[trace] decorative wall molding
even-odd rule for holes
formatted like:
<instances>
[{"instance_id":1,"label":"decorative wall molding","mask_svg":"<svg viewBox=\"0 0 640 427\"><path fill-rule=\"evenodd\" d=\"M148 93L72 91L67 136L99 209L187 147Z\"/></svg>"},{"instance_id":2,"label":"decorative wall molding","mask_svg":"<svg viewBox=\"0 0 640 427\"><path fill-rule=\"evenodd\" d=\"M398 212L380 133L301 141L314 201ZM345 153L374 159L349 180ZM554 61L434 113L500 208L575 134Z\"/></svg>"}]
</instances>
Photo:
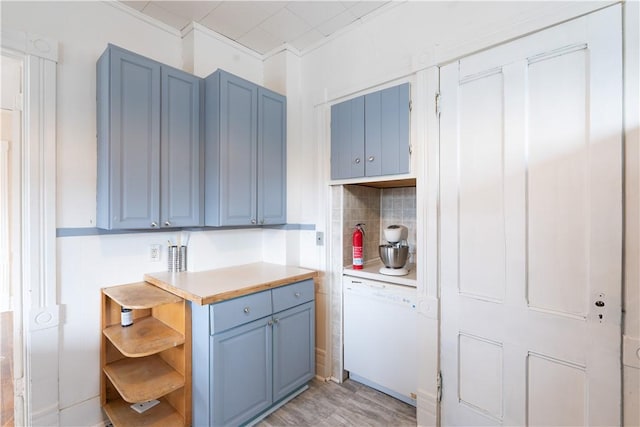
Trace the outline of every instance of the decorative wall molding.
<instances>
[{"instance_id":1,"label":"decorative wall molding","mask_svg":"<svg viewBox=\"0 0 640 427\"><path fill-rule=\"evenodd\" d=\"M27 33L25 32L6 29L2 29L1 34L2 44L2 48L13 50L22 54L32 56L57 62L58 58L58 46L57 42L49 38L40 35Z\"/></svg>"},{"instance_id":2,"label":"decorative wall molding","mask_svg":"<svg viewBox=\"0 0 640 427\"><path fill-rule=\"evenodd\" d=\"M181 37L181 31L174 28L135 9L128 6L120 1L107 0L102 2L136 18L144 22L162 30L179 38Z\"/></svg>"},{"instance_id":3,"label":"decorative wall molding","mask_svg":"<svg viewBox=\"0 0 640 427\"><path fill-rule=\"evenodd\" d=\"M56 269L56 238L55 234L56 214L56 64L58 56L58 43L48 38L19 31L2 30L2 49L23 60L23 111L21 149L21 197L20 204L22 224L21 243L21 319L24 331L22 346L18 351L22 351L22 378L17 378L15 382L24 384L24 403L18 401L16 406L24 408L23 412L16 415L18 424L35 425L58 425L59 391L58 387L59 323L58 291Z\"/></svg>"}]
</instances>

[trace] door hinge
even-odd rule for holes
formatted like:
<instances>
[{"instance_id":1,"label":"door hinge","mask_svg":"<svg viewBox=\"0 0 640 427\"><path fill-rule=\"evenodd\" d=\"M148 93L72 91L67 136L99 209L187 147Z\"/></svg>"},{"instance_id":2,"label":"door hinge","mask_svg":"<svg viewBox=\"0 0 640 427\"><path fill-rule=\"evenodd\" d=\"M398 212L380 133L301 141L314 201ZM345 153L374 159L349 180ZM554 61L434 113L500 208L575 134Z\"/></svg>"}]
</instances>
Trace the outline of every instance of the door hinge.
<instances>
[{"instance_id":1,"label":"door hinge","mask_svg":"<svg viewBox=\"0 0 640 427\"><path fill-rule=\"evenodd\" d=\"M14 380L14 393L16 397L24 397L25 393L25 384L24 377L22 377Z\"/></svg>"},{"instance_id":2,"label":"door hinge","mask_svg":"<svg viewBox=\"0 0 640 427\"><path fill-rule=\"evenodd\" d=\"M439 117L441 113L441 97L440 93L436 93L435 98L435 108L436 116Z\"/></svg>"},{"instance_id":3,"label":"door hinge","mask_svg":"<svg viewBox=\"0 0 640 427\"><path fill-rule=\"evenodd\" d=\"M438 372L437 381L437 401L440 402L442 401L442 375L441 371Z\"/></svg>"}]
</instances>

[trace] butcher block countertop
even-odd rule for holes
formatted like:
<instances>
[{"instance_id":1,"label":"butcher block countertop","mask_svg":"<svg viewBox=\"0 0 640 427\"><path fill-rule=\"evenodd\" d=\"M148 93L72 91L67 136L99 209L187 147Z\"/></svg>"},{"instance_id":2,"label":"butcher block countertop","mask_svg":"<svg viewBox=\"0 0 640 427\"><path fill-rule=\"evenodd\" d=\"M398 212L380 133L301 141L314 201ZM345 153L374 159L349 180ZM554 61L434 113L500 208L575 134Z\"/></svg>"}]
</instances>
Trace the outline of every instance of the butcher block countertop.
<instances>
[{"instance_id":1,"label":"butcher block countertop","mask_svg":"<svg viewBox=\"0 0 640 427\"><path fill-rule=\"evenodd\" d=\"M206 305L277 287L316 277L318 273L313 270L297 267L266 263L255 263L251 264L197 272L162 272L145 274L144 280L177 296L201 305Z\"/></svg>"}]
</instances>

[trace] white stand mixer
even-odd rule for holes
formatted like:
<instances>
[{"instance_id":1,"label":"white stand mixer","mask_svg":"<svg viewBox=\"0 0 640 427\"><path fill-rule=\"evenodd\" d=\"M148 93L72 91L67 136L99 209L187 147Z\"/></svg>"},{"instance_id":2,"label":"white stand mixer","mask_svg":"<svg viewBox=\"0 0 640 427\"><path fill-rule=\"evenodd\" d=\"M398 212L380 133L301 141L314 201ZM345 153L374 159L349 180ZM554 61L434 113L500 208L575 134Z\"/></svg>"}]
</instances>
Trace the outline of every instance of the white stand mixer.
<instances>
[{"instance_id":1,"label":"white stand mixer","mask_svg":"<svg viewBox=\"0 0 640 427\"><path fill-rule=\"evenodd\" d=\"M407 260L409 248L407 244L408 231L407 227L400 225L391 225L383 230L384 236L388 244L379 246L379 251L380 257L385 267L380 268L379 272L382 274L396 276L403 276L409 273L408 269L405 267Z\"/></svg>"}]
</instances>

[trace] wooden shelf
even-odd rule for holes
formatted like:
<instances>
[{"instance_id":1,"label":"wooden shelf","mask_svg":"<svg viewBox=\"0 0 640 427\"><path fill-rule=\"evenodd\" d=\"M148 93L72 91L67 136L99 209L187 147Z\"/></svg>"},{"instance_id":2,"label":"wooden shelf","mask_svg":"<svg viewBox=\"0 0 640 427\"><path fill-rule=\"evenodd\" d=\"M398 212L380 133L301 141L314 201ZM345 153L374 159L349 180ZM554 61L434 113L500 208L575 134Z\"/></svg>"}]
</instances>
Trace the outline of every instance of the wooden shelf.
<instances>
[{"instance_id":1,"label":"wooden shelf","mask_svg":"<svg viewBox=\"0 0 640 427\"><path fill-rule=\"evenodd\" d=\"M104 288L102 292L121 306L132 309L147 309L166 304L179 302L183 299L146 282L138 282L130 284Z\"/></svg>"},{"instance_id":2,"label":"wooden shelf","mask_svg":"<svg viewBox=\"0 0 640 427\"><path fill-rule=\"evenodd\" d=\"M142 357L158 353L164 350L184 344L185 340L184 336L166 325L154 317L147 317L136 320L130 327L123 327L117 324L110 326L103 330L104 334L115 347L124 355L128 357Z\"/></svg>"},{"instance_id":3,"label":"wooden shelf","mask_svg":"<svg viewBox=\"0 0 640 427\"><path fill-rule=\"evenodd\" d=\"M114 427L127 426L152 427L184 426L183 417L171 406L163 399L159 399L160 403L152 408L140 414L130 408L130 404L120 399L108 402L104 407L105 412L111 421Z\"/></svg>"},{"instance_id":4,"label":"wooden shelf","mask_svg":"<svg viewBox=\"0 0 640 427\"><path fill-rule=\"evenodd\" d=\"M157 355L138 358L127 358L108 364L103 368L104 372L123 399L131 403L142 402L159 398L185 385L185 378L165 362Z\"/></svg>"}]
</instances>

